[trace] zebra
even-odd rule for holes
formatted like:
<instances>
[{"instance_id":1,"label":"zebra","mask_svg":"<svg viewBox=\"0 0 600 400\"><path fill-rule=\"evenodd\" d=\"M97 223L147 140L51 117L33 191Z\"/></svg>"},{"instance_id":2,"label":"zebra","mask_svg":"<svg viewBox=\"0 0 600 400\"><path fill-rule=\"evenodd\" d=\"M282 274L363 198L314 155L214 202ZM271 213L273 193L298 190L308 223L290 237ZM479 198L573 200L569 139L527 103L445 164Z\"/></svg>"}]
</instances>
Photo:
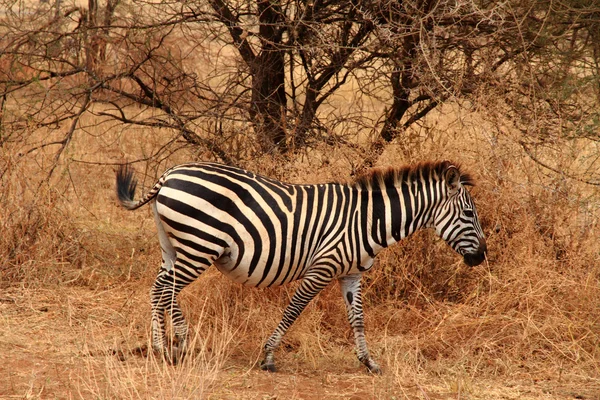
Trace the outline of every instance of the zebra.
<instances>
[{"instance_id":1,"label":"zebra","mask_svg":"<svg viewBox=\"0 0 600 400\"><path fill-rule=\"evenodd\" d=\"M212 162L188 163L169 168L140 200L133 200L137 183L130 165L121 165L116 174L116 190L121 206L132 211L151 201L162 254L162 264L151 290L151 336L153 350L173 362L185 355L188 327L177 301L177 294L212 265L233 281L255 287L273 287L301 280L277 327L264 345L264 358L260 365L263 370L276 371L274 353L286 332L311 300L335 279L339 282L354 336L357 357L371 373L382 373L378 363L371 357L365 340L361 283L362 274L372 267L375 256L385 248L422 228L431 228L459 254L469 266L480 265L486 257L487 247L473 199L466 187L474 185L472 177L460 171L459 165L449 161L430 161L402 167L375 169L351 181L309 185L285 183L235 167ZM175 342L168 352L165 331L165 312L170 315Z\"/></svg>"}]
</instances>

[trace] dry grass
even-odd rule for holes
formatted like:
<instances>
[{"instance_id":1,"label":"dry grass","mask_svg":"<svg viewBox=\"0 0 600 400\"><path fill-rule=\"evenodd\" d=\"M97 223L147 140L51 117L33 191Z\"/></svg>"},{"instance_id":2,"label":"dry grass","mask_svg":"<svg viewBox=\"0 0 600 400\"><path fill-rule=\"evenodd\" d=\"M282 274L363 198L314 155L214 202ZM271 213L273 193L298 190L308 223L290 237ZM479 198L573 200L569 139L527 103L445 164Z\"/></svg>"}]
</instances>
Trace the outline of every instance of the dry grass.
<instances>
[{"instance_id":1,"label":"dry grass","mask_svg":"<svg viewBox=\"0 0 600 400\"><path fill-rule=\"evenodd\" d=\"M382 362L386 374L380 377L367 376L353 354L352 335L336 283L319 295L290 331L277 355L280 373L272 375L257 370L263 342L276 325L293 291L293 286L266 290L239 287L212 270L183 292L181 302L192 326L194 351L181 365L170 366L146 352L149 338L148 291L161 258L148 208L131 214L119 209L113 197L113 167L65 161L52 178L52 186L36 184L51 165L41 154L34 163L17 159L9 150L3 155L2 164L7 166L0 195L0 275L0 376L0 398L306 398L539 399L600 398L600 318L600 264L598 192L595 188L545 172L524 156L510 140L491 140L481 125L438 116L439 125L431 130L411 133L412 145L390 145L378 161L382 166L442 157L458 160L479 179L474 194L488 239L489 262L469 270L450 249L430 232L420 232L381 254L364 282L367 339L376 358ZM247 161L248 168L293 182L313 182L344 178L363 155L354 148L321 148L285 163L267 158ZM137 132L128 138L113 132L102 137L102 144L85 135L75 139L74 148L90 157L103 150L111 162L134 157L161 143L153 132ZM147 187L164 166L195 157L183 151L158 164L137 167ZM83 157L75 151L70 160Z\"/></svg>"}]
</instances>

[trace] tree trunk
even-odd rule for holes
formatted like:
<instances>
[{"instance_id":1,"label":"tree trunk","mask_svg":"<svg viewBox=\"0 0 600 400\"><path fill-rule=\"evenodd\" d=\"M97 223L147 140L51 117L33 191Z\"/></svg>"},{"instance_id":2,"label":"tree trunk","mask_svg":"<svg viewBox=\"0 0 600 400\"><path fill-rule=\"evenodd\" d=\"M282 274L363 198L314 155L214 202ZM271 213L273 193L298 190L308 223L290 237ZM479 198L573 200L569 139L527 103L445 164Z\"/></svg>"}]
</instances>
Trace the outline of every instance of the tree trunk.
<instances>
[{"instance_id":1,"label":"tree trunk","mask_svg":"<svg viewBox=\"0 0 600 400\"><path fill-rule=\"evenodd\" d=\"M308 85L300 119L300 120L294 131L293 139L292 139L294 148L301 148L306 144L306 140L308 136L308 133L315 118L317 107L317 99L318 91L310 85Z\"/></svg>"},{"instance_id":2,"label":"tree trunk","mask_svg":"<svg viewBox=\"0 0 600 400\"><path fill-rule=\"evenodd\" d=\"M411 106L409 99L411 89L414 85L413 79L412 62L415 56L415 49L417 39L415 35L407 35L404 39L403 45L399 52L400 56L399 61L395 63L395 68L390 77L390 83L392 87L393 99L392 105L386 116L385 124L380 133L381 138L388 142L392 141L398 134L397 129L401 119Z\"/></svg>"},{"instance_id":3,"label":"tree trunk","mask_svg":"<svg viewBox=\"0 0 600 400\"><path fill-rule=\"evenodd\" d=\"M386 116L385 122L380 134L381 138L390 143L397 135L397 128L400 121L408 109L410 105L408 100L410 91L404 88L402 84L401 75L400 71L396 70L391 74L390 81L392 87L393 97L393 102L391 107Z\"/></svg>"},{"instance_id":4,"label":"tree trunk","mask_svg":"<svg viewBox=\"0 0 600 400\"><path fill-rule=\"evenodd\" d=\"M283 153L287 151L285 126L286 104L284 58L285 51L281 45L282 35L281 22L281 11L280 6L268 0L259 0L257 4L259 15L259 36L262 42L261 50L251 66L252 80L252 102L250 110L257 134L263 151L268 152L275 150Z\"/></svg>"}]
</instances>

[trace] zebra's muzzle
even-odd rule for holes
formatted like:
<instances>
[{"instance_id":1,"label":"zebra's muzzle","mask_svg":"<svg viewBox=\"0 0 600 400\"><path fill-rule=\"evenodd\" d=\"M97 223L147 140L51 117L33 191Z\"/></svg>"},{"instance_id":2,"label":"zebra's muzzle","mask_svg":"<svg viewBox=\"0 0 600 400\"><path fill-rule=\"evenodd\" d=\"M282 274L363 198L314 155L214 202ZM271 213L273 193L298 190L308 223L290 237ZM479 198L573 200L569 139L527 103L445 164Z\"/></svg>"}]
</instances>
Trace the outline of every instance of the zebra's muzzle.
<instances>
[{"instance_id":1,"label":"zebra's muzzle","mask_svg":"<svg viewBox=\"0 0 600 400\"><path fill-rule=\"evenodd\" d=\"M468 266L473 267L481 264L485 260L487 251L487 247L485 239L481 237L478 247L476 251L472 253L465 253L463 257L464 261Z\"/></svg>"}]
</instances>

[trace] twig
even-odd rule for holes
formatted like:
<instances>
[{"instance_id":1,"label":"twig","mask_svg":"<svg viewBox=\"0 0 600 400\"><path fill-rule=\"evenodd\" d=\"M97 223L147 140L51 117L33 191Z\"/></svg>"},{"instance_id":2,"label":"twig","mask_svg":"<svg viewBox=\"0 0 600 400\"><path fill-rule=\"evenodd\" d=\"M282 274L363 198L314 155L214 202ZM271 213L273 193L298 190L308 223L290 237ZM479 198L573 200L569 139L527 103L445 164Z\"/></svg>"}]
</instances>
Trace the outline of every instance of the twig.
<instances>
[{"instance_id":1,"label":"twig","mask_svg":"<svg viewBox=\"0 0 600 400\"><path fill-rule=\"evenodd\" d=\"M48 183L55 170L58 165L59 159L66 147L70 142L72 138L78 123L81 117L88 107L91 102L91 95L93 90L91 87L86 94L84 101L80 109L74 117L70 127L65 137L62 141L58 142L61 146L55 155L52 166L45 180L40 183L40 187L42 183Z\"/></svg>"},{"instance_id":2,"label":"twig","mask_svg":"<svg viewBox=\"0 0 600 400\"><path fill-rule=\"evenodd\" d=\"M549 170L567 178L575 180L579 182L595 186L600 186L600 182L596 182L583 179L573 175L565 173L565 172L557 169L540 160L535 156L529 148L521 139L518 143L521 145L527 155L535 162L545 168Z\"/></svg>"}]
</instances>

